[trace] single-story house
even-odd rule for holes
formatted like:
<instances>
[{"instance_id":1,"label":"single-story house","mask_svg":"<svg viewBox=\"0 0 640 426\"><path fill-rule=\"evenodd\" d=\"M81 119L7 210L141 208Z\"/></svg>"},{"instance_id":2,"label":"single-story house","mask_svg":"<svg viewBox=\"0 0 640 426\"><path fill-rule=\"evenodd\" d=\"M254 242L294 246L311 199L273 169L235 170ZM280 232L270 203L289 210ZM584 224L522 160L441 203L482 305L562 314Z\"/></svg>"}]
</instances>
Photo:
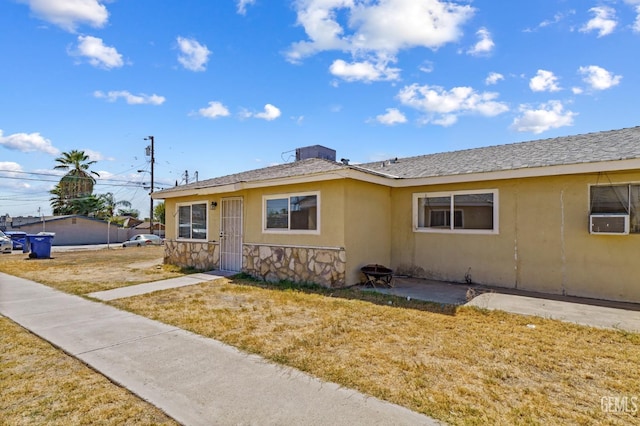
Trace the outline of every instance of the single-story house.
<instances>
[{"instance_id":1,"label":"single-story house","mask_svg":"<svg viewBox=\"0 0 640 426\"><path fill-rule=\"evenodd\" d=\"M196 268L241 271L266 280L313 282L329 287L348 286L361 281L360 267L374 263L386 265L400 274L461 283L475 283L540 292L640 303L640 265L635 258L640 251L640 127L609 131L352 165L320 158L303 158L295 162L209 179L152 193L154 198L166 200L166 262Z\"/></svg>"},{"instance_id":2,"label":"single-story house","mask_svg":"<svg viewBox=\"0 0 640 426\"><path fill-rule=\"evenodd\" d=\"M40 232L48 232L55 233L52 243L54 246L73 245L100 244L123 242L136 233L128 229L97 219L79 215L65 215L61 216L47 216L39 218L35 217L23 218L14 218L11 230L22 231L31 234L36 234Z\"/></svg>"}]
</instances>

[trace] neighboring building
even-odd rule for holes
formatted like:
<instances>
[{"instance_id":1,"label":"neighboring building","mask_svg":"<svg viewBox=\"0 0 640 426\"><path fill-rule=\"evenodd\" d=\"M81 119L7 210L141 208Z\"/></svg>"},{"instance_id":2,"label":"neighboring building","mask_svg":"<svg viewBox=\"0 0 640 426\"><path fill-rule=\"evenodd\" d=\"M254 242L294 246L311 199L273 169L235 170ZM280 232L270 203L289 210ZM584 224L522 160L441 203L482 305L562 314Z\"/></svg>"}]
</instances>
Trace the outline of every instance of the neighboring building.
<instances>
[{"instance_id":1,"label":"neighboring building","mask_svg":"<svg viewBox=\"0 0 640 426\"><path fill-rule=\"evenodd\" d=\"M153 222L153 232L150 232L150 221L144 221L134 227L135 234L151 234L157 235L161 237L165 237L165 225L157 222Z\"/></svg>"},{"instance_id":2,"label":"neighboring building","mask_svg":"<svg viewBox=\"0 0 640 426\"><path fill-rule=\"evenodd\" d=\"M4 214L6 215L0 215L0 230L3 231L11 227L12 221L12 217L8 214Z\"/></svg>"},{"instance_id":3,"label":"neighboring building","mask_svg":"<svg viewBox=\"0 0 640 426\"><path fill-rule=\"evenodd\" d=\"M455 282L469 282L548 293L634 302L640 302L640 267L636 259L640 246L640 127L354 165L314 158L206 180L153 193L153 197L167 202L165 262L199 268L241 271L266 280L288 279L334 287L359 283L361 266L373 263L385 264L401 274Z\"/></svg>"},{"instance_id":4,"label":"neighboring building","mask_svg":"<svg viewBox=\"0 0 640 426\"><path fill-rule=\"evenodd\" d=\"M101 220L78 215L68 215L66 216L49 216L27 220L30 218L13 218L11 230L17 230L25 232L29 234L36 234L40 232L51 232L56 234L52 242L54 246L116 243L123 242L136 233L129 230Z\"/></svg>"}]
</instances>

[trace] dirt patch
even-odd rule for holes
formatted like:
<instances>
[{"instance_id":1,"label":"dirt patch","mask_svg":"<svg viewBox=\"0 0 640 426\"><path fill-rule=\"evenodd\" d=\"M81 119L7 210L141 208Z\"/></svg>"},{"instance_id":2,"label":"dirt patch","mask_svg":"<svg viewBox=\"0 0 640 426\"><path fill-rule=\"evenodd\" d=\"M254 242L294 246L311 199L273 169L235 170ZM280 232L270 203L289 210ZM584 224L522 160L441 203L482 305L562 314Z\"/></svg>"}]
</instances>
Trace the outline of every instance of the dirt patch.
<instances>
[{"instance_id":1,"label":"dirt patch","mask_svg":"<svg viewBox=\"0 0 640 426\"><path fill-rule=\"evenodd\" d=\"M159 258L148 261L133 263L125 266L128 268L131 269L149 269L154 268L158 269L162 268L163 264L163 258L161 257Z\"/></svg>"}]
</instances>

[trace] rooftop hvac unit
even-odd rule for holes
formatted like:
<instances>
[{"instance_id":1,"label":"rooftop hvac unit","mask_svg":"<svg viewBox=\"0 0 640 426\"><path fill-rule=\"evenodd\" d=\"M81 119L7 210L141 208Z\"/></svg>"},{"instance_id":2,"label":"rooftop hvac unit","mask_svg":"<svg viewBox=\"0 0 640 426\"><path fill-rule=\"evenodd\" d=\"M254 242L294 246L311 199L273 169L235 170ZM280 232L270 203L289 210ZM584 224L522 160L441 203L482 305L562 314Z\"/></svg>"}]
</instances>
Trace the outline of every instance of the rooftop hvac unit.
<instances>
[{"instance_id":1,"label":"rooftop hvac unit","mask_svg":"<svg viewBox=\"0 0 640 426\"><path fill-rule=\"evenodd\" d=\"M630 218L628 214L590 214L590 233L593 234L616 235L625 235L629 234Z\"/></svg>"},{"instance_id":2,"label":"rooftop hvac unit","mask_svg":"<svg viewBox=\"0 0 640 426\"><path fill-rule=\"evenodd\" d=\"M332 149L319 145L314 145L312 146L304 147L296 149L296 161L305 160L305 159L314 158L324 159L332 161L336 161L336 151Z\"/></svg>"}]
</instances>

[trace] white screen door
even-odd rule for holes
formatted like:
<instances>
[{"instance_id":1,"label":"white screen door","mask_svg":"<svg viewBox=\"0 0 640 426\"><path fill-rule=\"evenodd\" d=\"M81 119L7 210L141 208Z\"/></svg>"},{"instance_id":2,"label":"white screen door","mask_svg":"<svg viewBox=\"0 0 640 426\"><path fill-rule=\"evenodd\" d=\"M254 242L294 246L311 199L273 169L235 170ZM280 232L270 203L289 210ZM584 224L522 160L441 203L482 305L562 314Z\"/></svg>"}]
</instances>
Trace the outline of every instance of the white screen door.
<instances>
[{"instance_id":1,"label":"white screen door","mask_svg":"<svg viewBox=\"0 0 640 426\"><path fill-rule=\"evenodd\" d=\"M220 256L220 269L224 271L240 272L242 268L242 241L243 219L242 215L243 209L243 205L242 198L237 198L223 198L221 201L221 207Z\"/></svg>"}]
</instances>

